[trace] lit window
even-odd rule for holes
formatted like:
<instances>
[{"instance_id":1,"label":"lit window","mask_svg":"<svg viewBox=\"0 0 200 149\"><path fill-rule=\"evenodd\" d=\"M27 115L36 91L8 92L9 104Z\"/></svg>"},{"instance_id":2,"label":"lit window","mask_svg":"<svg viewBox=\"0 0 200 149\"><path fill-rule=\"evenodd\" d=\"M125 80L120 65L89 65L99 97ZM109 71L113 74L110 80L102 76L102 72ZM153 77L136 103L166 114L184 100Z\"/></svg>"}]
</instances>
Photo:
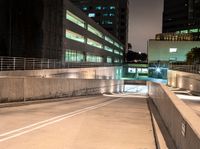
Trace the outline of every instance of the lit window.
<instances>
[{"instance_id":1,"label":"lit window","mask_svg":"<svg viewBox=\"0 0 200 149\"><path fill-rule=\"evenodd\" d=\"M103 34L96 29L90 25L88 25L88 31L89 31L98 36L102 38L103 36Z\"/></svg>"},{"instance_id":2,"label":"lit window","mask_svg":"<svg viewBox=\"0 0 200 149\"><path fill-rule=\"evenodd\" d=\"M115 8L115 6L110 6L110 10L114 10Z\"/></svg>"},{"instance_id":3,"label":"lit window","mask_svg":"<svg viewBox=\"0 0 200 149\"><path fill-rule=\"evenodd\" d=\"M188 30L183 30L181 31L179 32L181 33L188 33Z\"/></svg>"},{"instance_id":4,"label":"lit window","mask_svg":"<svg viewBox=\"0 0 200 149\"><path fill-rule=\"evenodd\" d=\"M198 28L194 29L190 29L189 32L192 33L197 33L198 32Z\"/></svg>"},{"instance_id":5,"label":"lit window","mask_svg":"<svg viewBox=\"0 0 200 149\"><path fill-rule=\"evenodd\" d=\"M65 61L68 62L76 62L76 51L74 50L70 50L68 49L65 54Z\"/></svg>"},{"instance_id":6,"label":"lit window","mask_svg":"<svg viewBox=\"0 0 200 149\"><path fill-rule=\"evenodd\" d=\"M115 41L114 45L119 48L120 48L120 45L116 42Z\"/></svg>"},{"instance_id":7,"label":"lit window","mask_svg":"<svg viewBox=\"0 0 200 149\"><path fill-rule=\"evenodd\" d=\"M85 28L85 22L81 19L75 15L71 13L71 12L67 10L66 13L66 19L84 28Z\"/></svg>"},{"instance_id":8,"label":"lit window","mask_svg":"<svg viewBox=\"0 0 200 149\"><path fill-rule=\"evenodd\" d=\"M113 49L107 46L106 47L105 45L104 50L111 52L113 52Z\"/></svg>"},{"instance_id":9,"label":"lit window","mask_svg":"<svg viewBox=\"0 0 200 149\"><path fill-rule=\"evenodd\" d=\"M123 46L121 45L120 44L120 49L123 50Z\"/></svg>"},{"instance_id":10,"label":"lit window","mask_svg":"<svg viewBox=\"0 0 200 149\"><path fill-rule=\"evenodd\" d=\"M118 50L114 50L114 53L120 55L120 52Z\"/></svg>"},{"instance_id":11,"label":"lit window","mask_svg":"<svg viewBox=\"0 0 200 149\"><path fill-rule=\"evenodd\" d=\"M94 13L90 13L89 12L88 17L95 17L97 15Z\"/></svg>"},{"instance_id":12,"label":"lit window","mask_svg":"<svg viewBox=\"0 0 200 149\"><path fill-rule=\"evenodd\" d=\"M121 61L117 58L115 58L114 61L115 63L119 63Z\"/></svg>"},{"instance_id":13,"label":"lit window","mask_svg":"<svg viewBox=\"0 0 200 149\"><path fill-rule=\"evenodd\" d=\"M113 40L106 36L105 35L105 40L112 44L114 43Z\"/></svg>"},{"instance_id":14,"label":"lit window","mask_svg":"<svg viewBox=\"0 0 200 149\"><path fill-rule=\"evenodd\" d=\"M82 9L83 10L85 11L89 9L88 8L87 6L83 6Z\"/></svg>"},{"instance_id":15,"label":"lit window","mask_svg":"<svg viewBox=\"0 0 200 149\"><path fill-rule=\"evenodd\" d=\"M102 49L103 45L102 47L102 44L93 40L88 38L87 40L87 44L98 48Z\"/></svg>"},{"instance_id":16,"label":"lit window","mask_svg":"<svg viewBox=\"0 0 200 149\"><path fill-rule=\"evenodd\" d=\"M68 30L66 30L66 38L77 41L83 43L85 42L84 36L81 35L72 31Z\"/></svg>"},{"instance_id":17,"label":"lit window","mask_svg":"<svg viewBox=\"0 0 200 149\"><path fill-rule=\"evenodd\" d=\"M101 10L101 6L97 6L96 9L97 10Z\"/></svg>"},{"instance_id":18,"label":"lit window","mask_svg":"<svg viewBox=\"0 0 200 149\"><path fill-rule=\"evenodd\" d=\"M111 57L107 57L107 63L112 63L112 58Z\"/></svg>"},{"instance_id":19,"label":"lit window","mask_svg":"<svg viewBox=\"0 0 200 149\"><path fill-rule=\"evenodd\" d=\"M177 48L170 48L169 51L171 53L176 53L177 52Z\"/></svg>"},{"instance_id":20,"label":"lit window","mask_svg":"<svg viewBox=\"0 0 200 149\"><path fill-rule=\"evenodd\" d=\"M87 54L86 61L89 62L95 62L99 63L103 62L103 58L100 56L93 55L89 54Z\"/></svg>"},{"instance_id":21,"label":"lit window","mask_svg":"<svg viewBox=\"0 0 200 149\"><path fill-rule=\"evenodd\" d=\"M114 13L110 13L109 16L111 16L111 17L116 15Z\"/></svg>"}]
</instances>

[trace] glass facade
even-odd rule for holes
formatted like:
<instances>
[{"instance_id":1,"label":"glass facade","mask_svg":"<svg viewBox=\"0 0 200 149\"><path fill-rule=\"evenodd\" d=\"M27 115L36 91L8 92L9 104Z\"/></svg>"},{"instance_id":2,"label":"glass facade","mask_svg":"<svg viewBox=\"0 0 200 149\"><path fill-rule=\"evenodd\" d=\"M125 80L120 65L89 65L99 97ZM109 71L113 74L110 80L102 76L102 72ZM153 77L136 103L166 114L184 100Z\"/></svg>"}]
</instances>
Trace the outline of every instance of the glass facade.
<instances>
[{"instance_id":1,"label":"glass facade","mask_svg":"<svg viewBox=\"0 0 200 149\"><path fill-rule=\"evenodd\" d=\"M105 40L112 44L114 43L112 39L106 36L105 35Z\"/></svg>"},{"instance_id":2,"label":"glass facade","mask_svg":"<svg viewBox=\"0 0 200 149\"><path fill-rule=\"evenodd\" d=\"M81 35L72 31L68 30L66 30L66 38L77 41L83 43L85 42L84 36Z\"/></svg>"},{"instance_id":3,"label":"glass facade","mask_svg":"<svg viewBox=\"0 0 200 149\"><path fill-rule=\"evenodd\" d=\"M74 50L67 49L65 55L65 61L68 62L83 62L84 60L84 54L82 52Z\"/></svg>"},{"instance_id":4,"label":"glass facade","mask_svg":"<svg viewBox=\"0 0 200 149\"><path fill-rule=\"evenodd\" d=\"M88 28L87 26L88 31L89 31L94 34L102 38L103 36L103 34L99 31L90 25L88 23Z\"/></svg>"},{"instance_id":5,"label":"glass facade","mask_svg":"<svg viewBox=\"0 0 200 149\"><path fill-rule=\"evenodd\" d=\"M100 43L91 39L87 38L87 44L101 49L103 48L103 45Z\"/></svg>"},{"instance_id":6,"label":"glass facade","mask_svg":"<svg viewBox=\"0 0 200 149\"><path fill-rule=\"evenodd\" d=\"M104 50L111 52L113 52L113 49L107 46L106 47L105 45Z\"/></svg>"},{"instance_id":7,"label":"glass facade","mask_svg":"<svg viewBox=\"0 0 200 149\"><path fill-rule=\"evenodd\" d=\"M91 54L87 54L86 60L87 62L91 62L102 63L103 62L103 58L100 56L93 55Z\"/></svg>"},{"instance_id":8,"label":"glass facade","mask_svg":"<svg viewBox=\"0 0 200 149\"><path fill-rule=\"evenodd\" d=\"M111 57L107 57L107 63L112 63L112 58Z\"/></svg>"},{"instance_id":9,"label":"glass facade","mask_svg":"<svg viewBox=\"0 0 200 149\"><path fill-rule=\"evenodd\" d=\"M85 28L85 22L81 19L69 11L67 9L66 14L66 19L84 28Z\"/></svg>"}]
</instances>

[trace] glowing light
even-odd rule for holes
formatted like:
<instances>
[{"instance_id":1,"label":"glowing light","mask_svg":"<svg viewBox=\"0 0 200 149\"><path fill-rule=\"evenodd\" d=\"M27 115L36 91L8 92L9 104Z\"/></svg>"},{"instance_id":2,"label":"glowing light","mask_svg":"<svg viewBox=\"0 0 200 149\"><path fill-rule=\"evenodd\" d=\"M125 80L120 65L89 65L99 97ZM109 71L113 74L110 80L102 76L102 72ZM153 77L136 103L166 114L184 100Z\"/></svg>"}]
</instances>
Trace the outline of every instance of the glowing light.
<instances>
[{"instance_id":1,"label":"glowing light","mask_svg":"<svg viewBox=\"0 0 200 149\"><path fill-rule=\"evenodd\" d=\"M161 70L158 66L158 68L156 68L156 72L159 73L161 72Z\"/></svg>"}]
</instances>

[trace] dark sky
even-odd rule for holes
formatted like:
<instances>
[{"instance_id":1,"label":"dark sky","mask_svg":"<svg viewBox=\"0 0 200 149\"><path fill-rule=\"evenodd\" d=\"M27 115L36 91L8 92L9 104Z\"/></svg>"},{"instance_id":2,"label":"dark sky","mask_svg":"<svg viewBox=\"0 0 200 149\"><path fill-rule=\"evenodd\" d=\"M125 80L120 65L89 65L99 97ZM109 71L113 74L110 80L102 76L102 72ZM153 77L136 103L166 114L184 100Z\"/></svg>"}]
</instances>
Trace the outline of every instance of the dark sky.
<instances>
[{"instance_id":1,"label":"dark sky","mask_svg":"<svg viewBox=\"0 0 200 149\"><path fill-rule=\"evenodd\" d=\"M163 32L162 31L162 20L163 4L163 0L129 0L130 5L129 6L129 43L131 43L134 51L148 52L147 51L147 43L148 39L153 39L155 38L155 34Z\"/></svg>"}]
</instances>

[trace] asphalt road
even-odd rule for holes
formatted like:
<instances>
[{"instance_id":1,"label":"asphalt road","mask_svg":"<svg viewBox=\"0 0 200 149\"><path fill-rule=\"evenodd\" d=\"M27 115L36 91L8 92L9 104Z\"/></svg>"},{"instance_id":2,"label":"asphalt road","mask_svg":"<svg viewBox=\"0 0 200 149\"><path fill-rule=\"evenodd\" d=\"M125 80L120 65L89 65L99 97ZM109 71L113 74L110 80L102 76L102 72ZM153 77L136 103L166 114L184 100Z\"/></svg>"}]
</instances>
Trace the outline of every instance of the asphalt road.
<instances>
[{"instance_id":1,"label":"asphalt road","mask_svg":"<svg viewBox=\"0 0 200 149\"><path fill-rule=\"evenodd\" d=\"M142 97L133 97L125 95L119 96L99 96L76 98L69 100L47 103L36 104L14 107L0 108L0 149L156 149L150 114L147 104L146 98Z\"/></svg>"}]
</instances>

